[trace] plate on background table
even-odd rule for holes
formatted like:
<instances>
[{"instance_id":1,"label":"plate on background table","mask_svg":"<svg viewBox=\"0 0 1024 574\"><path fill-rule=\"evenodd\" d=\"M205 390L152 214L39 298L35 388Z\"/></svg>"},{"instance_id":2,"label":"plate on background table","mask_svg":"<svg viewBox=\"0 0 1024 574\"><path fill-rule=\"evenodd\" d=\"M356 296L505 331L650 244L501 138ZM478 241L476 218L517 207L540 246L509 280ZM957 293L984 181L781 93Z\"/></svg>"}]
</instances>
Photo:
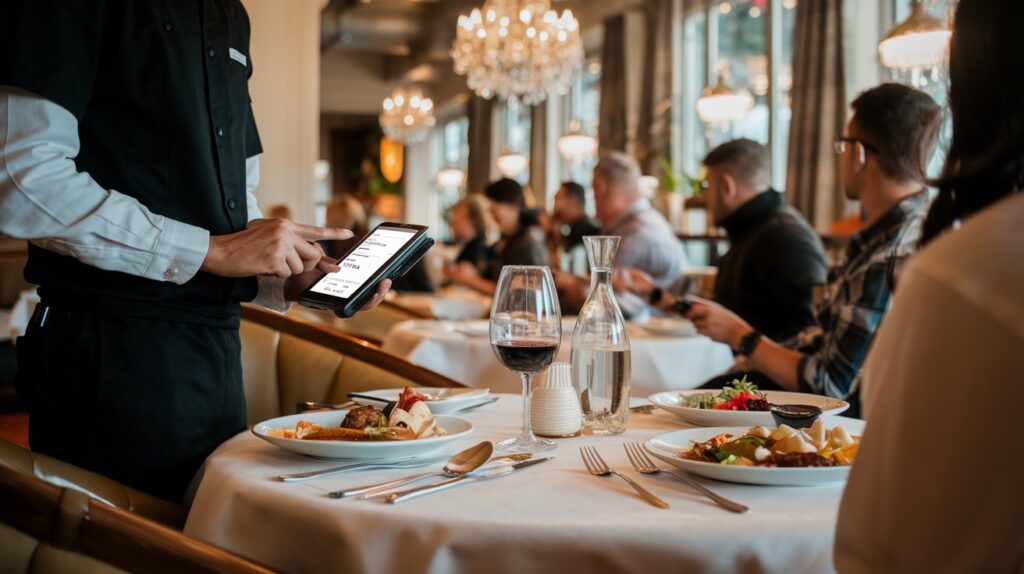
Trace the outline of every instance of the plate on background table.
<instances>
[{"instance_id":1,"label":"plate on background table","mask_svg":"<svg viewBox=\"0 0 1024 574\"><path fill-rule=\"evenodd\" d=\"M455 326L455 331L469 337L489 337L489 320L474 320L472 321L466 321L459 323Z\"/></svg>"},{"instance_id":2,"label":"plate on background table","mask_svg":"<svg viewBox=\"0 0 1024 574\"><path fill-rule=\"evenodd\" d=\"M274 418L254 425L252 432L258 437L288 451L320 458L333 459L361 460L385 459L418 456L436 451L466 436L473 431L473 425L464 419L448 416L434 416L435 424L447 432L444 436L411 440L397 441L302 440L277 436L271 433L271 429L294 429L298 421L308 421L324 427L338 427L347 415L347 409L334 411L310 412Z\"/></svg>"},{"instance_id":3,"label":"plate on background table","mask_svg":"<svg viewBox=\"0 0 1024 574\"><path fill-rule=\"evenodd\" d=\"M665 317L652 317L646 322L639 325L644 330L654 335L664 337L692 337L697 335L697 331L692 321L685 319Z\"/></svg>"},{"instance_id":4,"label":"plate on background table","mask_svg":"<svg viewBox=\"0 0 1024 574\"><path fill-rule=\"evenodd\" d=\"M750 426L734 427L714 427L698 428L675 431L655 436L644 443L645 450L653 456L686 472L720 481L769 486L812 486L832 484L846 481L851 466L817 467L766 467L727 465L681 458L680 453L691 448L691 441L702 442L720 434L727 433L739 436L744 435ZM864 420L840 418L827 422L826 427L843 426L852 435L859 436L863 434Z\"/></svg>"},{"instance_id":5,"label":"plate on background table","mask_svg":"<svg viewBox=\"0 0 1024 574\"><path fill-rule=\"evenodd\" d=\"M460 409L477 404L489 398L490 390L486 388L482 389L476 388L412 388L417 393L429 396L440 396L435 400L423 401L434 414L440 414L451 413ZM404 389L394 388L361 392L359 394L378 397L385 401L396 401ZM381 408L386 404L365 399L353 398L357 402Z\"/></svg>"},{"instance_id":6,"label":"plate on background table","mask_svg":"<svg viewBox=\"0 0 1024 574\"><path fill-rule=\"evenodd\" d=\"M737 411L693 408L680 406L677 397L703 393L718 393L718 390L708 389L682 391L666 391L649 396L650 402L692 424L703 426L760 426L772 427L776 426L770 411ZM850 403L838 399L813 394L782 391L762 391L769 403L774 405L795 404L816 406L821 408L825 417L837 415L848 409Z\"/></svg>"}]
</instances>

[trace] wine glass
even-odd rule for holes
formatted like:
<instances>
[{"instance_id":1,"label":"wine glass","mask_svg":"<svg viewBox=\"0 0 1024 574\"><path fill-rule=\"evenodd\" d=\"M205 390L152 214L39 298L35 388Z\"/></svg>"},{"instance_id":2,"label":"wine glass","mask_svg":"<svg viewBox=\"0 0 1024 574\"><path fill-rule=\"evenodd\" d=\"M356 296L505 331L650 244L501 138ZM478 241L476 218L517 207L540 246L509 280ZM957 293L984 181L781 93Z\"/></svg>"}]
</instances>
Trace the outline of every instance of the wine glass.
<instances>
[{"instance_id":1,"label":"wine glass","mask_svg":"<svg viewBox=\"0 0 1024 574\"><path fill-rule=\"evenodd\" d=\"M537 438L532 432L530 414L531 383L533 376L544 371L555 360L561 341L561 321L559 304L551 271L546 266L503 266L499 279L490 316L490 341L497 359L508 369L520 374L523 388L523 426L520 435L497 443L496 448L503 451L530 452L554 449L557 445L552 441Z\"/></svg>"}]
</instances>

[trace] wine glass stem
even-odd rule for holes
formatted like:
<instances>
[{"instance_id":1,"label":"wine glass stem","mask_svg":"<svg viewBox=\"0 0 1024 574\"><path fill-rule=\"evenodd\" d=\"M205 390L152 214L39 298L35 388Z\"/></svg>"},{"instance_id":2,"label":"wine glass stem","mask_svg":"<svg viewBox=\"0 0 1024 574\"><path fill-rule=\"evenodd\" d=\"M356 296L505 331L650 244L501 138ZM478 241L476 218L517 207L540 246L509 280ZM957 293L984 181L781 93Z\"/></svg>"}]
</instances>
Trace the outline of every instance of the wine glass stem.
<instances>
[{"instance_id":1,"label":"wine glass stem","mask_svg":"<svg viewBox=\"0 0 1024 574\"><path fill-rule=\"evenodd\" d=\"M523 386L523 410L523 423L521 437L524 439L534 440L534 436L532 432L531 413L531 390L532 374L524 373L520 373Z\"/></svg>"}]
</instances>

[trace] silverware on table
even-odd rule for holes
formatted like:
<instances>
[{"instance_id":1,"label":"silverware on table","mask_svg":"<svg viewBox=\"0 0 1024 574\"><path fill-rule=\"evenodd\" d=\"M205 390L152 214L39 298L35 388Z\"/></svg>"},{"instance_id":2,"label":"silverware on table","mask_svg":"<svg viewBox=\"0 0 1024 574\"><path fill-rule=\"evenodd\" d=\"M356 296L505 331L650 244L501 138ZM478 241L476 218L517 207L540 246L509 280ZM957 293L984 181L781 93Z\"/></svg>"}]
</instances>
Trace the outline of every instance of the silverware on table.
<instances>
[{"instance_id":1,"label":"silverware on table","mask_svg":"<svg viewBox=\"0 0 1024 574\"><path fill-rule=\"evenodd\" d=\"M319 410L323 409L332 410L341 410L350 408L358 404L354 401L349 401L338 404L331 404L308 401L296 403L296 412L300 413L311 410Z\"/></svg>"},{"instance_id":2,"label":"silverware on table","mask_svg":"<svg viewBox=\"0 0 1024 574\"><path fill-rule=\"evenodd\" d=\"M652 404L630 407L629 412L635 414L650 414L655 410L656 406Z\"/></svg>"},{"instance_id":3,"label":"silverware on table","mask_svg":"<svg viewBox=\"0 0 1024 574\"><path fill-rule=\"evenodd\" d=\"M351 399L360 399L369 400L382 403L387 403L394 402L393 400L366 394L351 392L346 394L347 397Z\"/></svg>"},{"instance_id":4,"label":"silverware on table","mask_svg":"<svg viewBox=\"0 0 1024 574\"><path fill-rule=\"evenodd\" d=\"M489 441L484 441L458 452L451 456L444 466L441 471L432 471L377 484L330 492L328 496L332 498L343 498L409 482L428 476L456 476L466 474L479 468L489 460L493 452L493 443Z\"/></svg>"},{"instance_id":5,"label":"silverware on table","mask_svg":"<svg viewBox=\"0 0 1024 574\"><path fill-rule=\"evenodd\" d=\"M471 411L486 405L494 403L500 399L498 396L494 396L478 403L461 408L451 412L459 413Z\"/></svg>"},{"instance_id":6,"label":"silverware on table","mask_svg":"<svg viewBox=\"0 0 1024 574\"><path fill-rule=\"evenodd\" d=\"M740 514L750 512L748 507L725 498L708 489L691 478L684 472L672 469L664 469L657 467L653 461L644 450L641 443L624 443L627 455L634 469L638 472L645 474L654 474L665 472L673 475L726 509Z\"/></svg>"},{"instance_id":7,"label":"silverware on table","mask_svg":"<svg viewBox=\"0 0 1024 574\"><path fill-rule=\"evenodd\" d=\"M425 486L412 488L390 494L385 500L389 503L394 504L432 493L448 489L469 482L492 479L509 474L551 460L556 457L552 456L543 458L529 460L510 465L484 471L479 471L462 476L449 479Z\"/></svg>"},{"instance_id":8,"label":"silverware on table","mask_svg":"<svg viewBox=\"0 0 1024 574\"><path fill-rule=\"evenodd\" d=\"M383 461L379 460L345 465L319 470L297 473L282 474L277 477L283 482L295 482L319 478L353 470L392 468L413 468L430 464L436 462L436 458L405 457L403 458Z\"/></svg>"},{"instance_id":9,"label":"silverware on table","mask_svg":"<svg viewBox=\"0 0 1024 574\"><path fill-rule=\"evenodd\" d=\"M343 498L348 496L357 495L357 500L368 500L378 498L386 498L392 494L404 492L401 486L429 477L447 477L452 478L513 465L518 462L528 460L532 457L532 453L516 453L492 458L479 468L469 472L464 473L445 471L422 473L392 481L329 493L331 498Z\"/></svg>"},{"instance_id":10,"label":"silverware on table","mask_svg":"<svg viewBox=\"0 0 1024 574\"><path fill-rule=\"evenodd\" d=\"M580 447L580 452L585 466L589 473L596 476L601 476L614 475L620 477L633 487L642 497L653 505L659 508L669 508L669 504L652 493L631 478L608 466L604 460L592 446Z\"/></svg>"}]
</instances>

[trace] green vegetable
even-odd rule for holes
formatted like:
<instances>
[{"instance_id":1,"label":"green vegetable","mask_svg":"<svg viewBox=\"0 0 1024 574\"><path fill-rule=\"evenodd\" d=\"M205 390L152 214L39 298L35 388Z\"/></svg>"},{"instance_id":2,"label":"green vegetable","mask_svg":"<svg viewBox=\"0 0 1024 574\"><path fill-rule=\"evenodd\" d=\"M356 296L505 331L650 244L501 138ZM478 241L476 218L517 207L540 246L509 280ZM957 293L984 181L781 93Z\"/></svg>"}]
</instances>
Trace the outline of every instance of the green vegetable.
<instances>
[{"instance_id":1,"label":"green vegetable","mask_svg":"<svg viewBox=\"0 0 1024 574\"><path fill-rule=\"evenodd\" d=\"M721 460L721 464L732 464L736 461L737 457L737 456L729 454L727 458Z\"/></svg>"},{"instance_id":2,"label":"green vegetable","mask_svg":"<svg viewBox=\"0 0 1024 574\"><path fill-rule=\"evenodd\" d=\"M718 405L725 403L731 400L741 393L746 391L757 395L761 395L757 388L756 384L747 380L746 375L741 379L736 379L726 384L721 391L717 394L709 392L705 393L697 393L689 395L679 395L678 400L679 406L687 408L708 409L713 409Z\"/></svg>"},{"instance_id":3,"label":"green vegetable","mask_svg":"<svg viewBox=\"0 0 1024 574\"><path fill-rule=\"evenodd\" d=\"M734 456L743 457L752 460L756 460L755 453L758 447L763 447L766 443L765 439L757 436L747 435L723 445L717 451L729 456Z\"/></svg>"},{"instance_id":4,"label":"green vegetable","mask_svg":"<svg viewBox=\"0 0 1024 574\"><path fill-rule=\"evenodd\" d=\"M716 399L714 393L707 392L689 395L680 395L678 399L680 406L688 408L708 409L713 408L716 403Z\"/></svg>"},{"instance_id":5,"label":"green vegetable","mask_svg":"<svg viewBox=\"0 0 1024 574\"><path fill-rule=\"evenodd\" d=\"M727 402L735 397L740 393L745 391L753 393L758 393L757 386L752 382L748 382L745 374L741 380L734 380L724 386L721 392L721 397L724 399L723 402Z\"/></svg>"}]
</instances>

